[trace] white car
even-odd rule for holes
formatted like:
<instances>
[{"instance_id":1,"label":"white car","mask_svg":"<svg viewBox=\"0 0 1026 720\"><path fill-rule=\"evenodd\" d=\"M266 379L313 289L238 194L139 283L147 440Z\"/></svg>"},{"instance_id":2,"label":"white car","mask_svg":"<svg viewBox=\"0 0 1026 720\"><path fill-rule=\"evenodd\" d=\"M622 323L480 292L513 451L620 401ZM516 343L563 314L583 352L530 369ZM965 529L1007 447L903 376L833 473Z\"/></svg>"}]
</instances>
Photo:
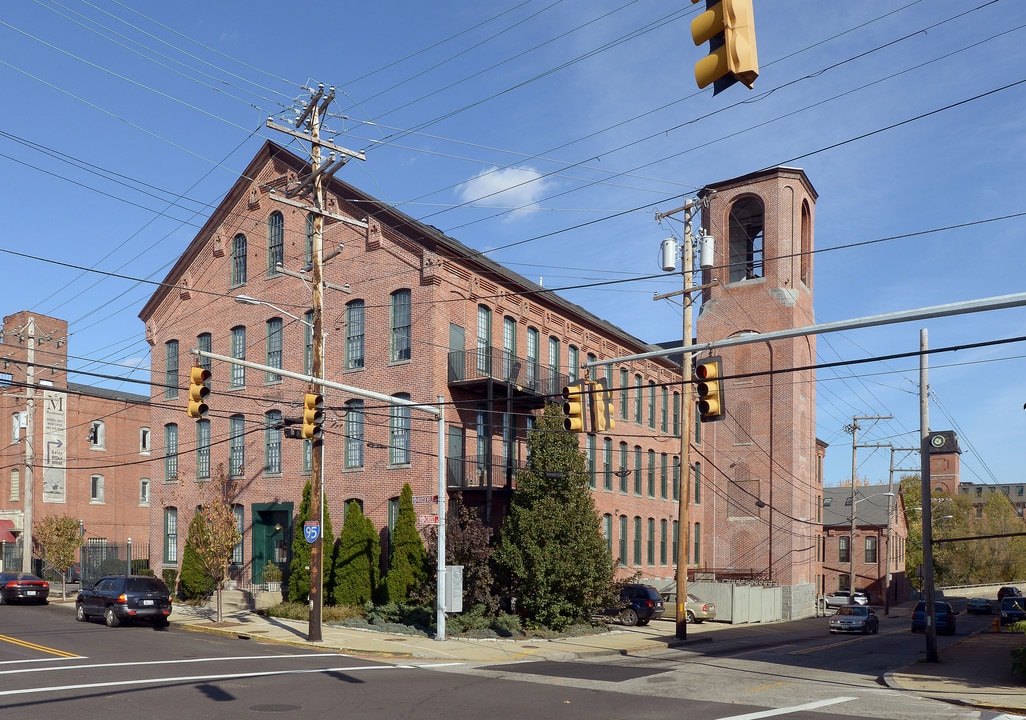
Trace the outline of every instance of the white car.
<instances>
[{"instance_id":1,"label":"white car","mask_svg":"<svg viewBox=\"0 0 1026 720\"><path fill-rule=\"evenodd\" d=\"M853 594L839 591L825 596L824 601L825 606L834 608L849 605L869 605L868 596L863 592L857 591Z\"/></svg>"}]
</instances>

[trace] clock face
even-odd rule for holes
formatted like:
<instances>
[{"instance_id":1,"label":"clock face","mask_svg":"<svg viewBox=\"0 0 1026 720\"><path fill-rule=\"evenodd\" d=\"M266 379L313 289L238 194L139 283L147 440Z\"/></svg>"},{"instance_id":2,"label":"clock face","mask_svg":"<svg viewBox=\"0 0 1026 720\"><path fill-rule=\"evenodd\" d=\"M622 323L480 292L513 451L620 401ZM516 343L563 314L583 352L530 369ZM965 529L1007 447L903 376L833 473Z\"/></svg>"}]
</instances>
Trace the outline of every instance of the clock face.
<instances>
[{"instance_id":1,"label":"clock face","mask_svg":"<svg viewBox=\"0 0 1026 720\"><path fill-rule=\"evenodd\" d=\"M931 443L933 447L940 448L945 444L946 440L944 436L939 434L935 434L931 439Z\"/></svg>"}]
</instances>

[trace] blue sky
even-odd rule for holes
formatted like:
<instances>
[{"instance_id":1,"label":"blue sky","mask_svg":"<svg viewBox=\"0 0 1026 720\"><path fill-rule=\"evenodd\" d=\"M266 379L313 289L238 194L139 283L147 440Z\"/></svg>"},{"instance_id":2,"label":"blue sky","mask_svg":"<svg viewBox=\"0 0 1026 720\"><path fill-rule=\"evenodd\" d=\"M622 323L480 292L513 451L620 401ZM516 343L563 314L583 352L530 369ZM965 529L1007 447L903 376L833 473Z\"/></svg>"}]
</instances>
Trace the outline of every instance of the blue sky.
<instances>
[{"instance_id":1,"label":"blue sky","mask_svg":"<svg viewBox=\"0 0 1026 720\"><path fill-rule=\"evenodd\" d=\"M263 141L287 139L263 125L301 103L316 82L337 88L329 126L340 145L367 153L338 176L551 289L590 284L561 294L646 341L679 338L680 306L651 296L679 288L679 273L657 278L659 242L681 225L653 218L706 185L777 164L804 168L818 192L815 271L816 315L809 324L1021 292L1026 175L1026 4L1013 0L826 3L813 0L755 0L760 72L754 91L737 85L716 96L696 88L691 68L706 51L692 44L689 24L704 4L647 0L456 1L286 5L268 2L18 1L0 9L0 83L6 111L0 126L3 312L26 309L68 319L72 369L147 380L148 351L138 310ZM1017 482L1026 427L1023 342L937 354L930 359L931 427L956 430L962 443L962 478L977 482ZM860 443L918 445L918 361L912 358L823 369L818 386L818 436L828 443L827 484L851 477L851 437L843 429L856 416L894 415L892 420L861 423ZM1025 336L1026 310L1014 309L819 336L819 361L833 363L918 350L921 327L935 349ZM858 475L886 483L891 455L887 449L860 449ZM122 382L124 390L146 392L145 386ZM899 468L918 462L899 455Z\"/></svg>"}]
</instances>

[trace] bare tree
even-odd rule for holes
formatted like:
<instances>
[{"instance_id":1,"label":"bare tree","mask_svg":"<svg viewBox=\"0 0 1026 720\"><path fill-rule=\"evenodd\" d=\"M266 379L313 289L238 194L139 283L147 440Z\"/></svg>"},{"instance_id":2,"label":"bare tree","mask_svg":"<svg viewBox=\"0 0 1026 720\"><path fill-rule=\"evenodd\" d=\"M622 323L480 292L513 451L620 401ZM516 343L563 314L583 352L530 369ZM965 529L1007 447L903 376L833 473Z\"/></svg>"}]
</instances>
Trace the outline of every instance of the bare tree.
<instances>
[{"instance_id":1,"label":"bare tree","mask_svg":"<svg viewBox=\"0 0 1026 720\"><path fill-rule=\"evenodd\" d=\"M66 591L67 573L76 560L76 553L82 544L81 527L78 519L66 515L48 516L33 524L33 541L38 545L45 560L62 576L62 599L66 599Z\"/></svg>"},{"instance_id":2,"label":"bare tree","mask_svg":"<svg viewBox=\"0 0 1026 720\"><path fill-rule=\"evenodd\" d=\"M216 609L216 623L222 623L222 588L227 576L234 549L241 539L232 502L234 498L234 484L229 479L223 467L219 465L216 479L209 483L204 501L197 510L197 520L190 524L187 545L193 549L201 565L215 583Z\"/></svg>"}]
</instances>

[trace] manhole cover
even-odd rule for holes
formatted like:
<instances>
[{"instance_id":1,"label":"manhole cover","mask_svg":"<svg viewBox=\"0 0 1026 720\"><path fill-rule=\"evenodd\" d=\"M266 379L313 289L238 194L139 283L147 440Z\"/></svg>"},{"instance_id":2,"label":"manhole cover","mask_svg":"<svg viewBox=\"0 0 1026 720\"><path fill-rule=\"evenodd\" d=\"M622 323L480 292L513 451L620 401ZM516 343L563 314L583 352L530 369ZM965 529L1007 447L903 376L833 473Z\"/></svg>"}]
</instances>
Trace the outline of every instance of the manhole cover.
<instances>
[{"instance_id":1,"label":"manhole cover","mask_svg":"<svg viewBox=\"0 0 1026 720\"><path fill-rule=\"evenodd\" d=\"M270 713L279 712L289 712L301 710L302 706L298 705L278 704L260 704L249 707L252 710L258 712L266 712Z\"/></svg>"}]
</instances>

